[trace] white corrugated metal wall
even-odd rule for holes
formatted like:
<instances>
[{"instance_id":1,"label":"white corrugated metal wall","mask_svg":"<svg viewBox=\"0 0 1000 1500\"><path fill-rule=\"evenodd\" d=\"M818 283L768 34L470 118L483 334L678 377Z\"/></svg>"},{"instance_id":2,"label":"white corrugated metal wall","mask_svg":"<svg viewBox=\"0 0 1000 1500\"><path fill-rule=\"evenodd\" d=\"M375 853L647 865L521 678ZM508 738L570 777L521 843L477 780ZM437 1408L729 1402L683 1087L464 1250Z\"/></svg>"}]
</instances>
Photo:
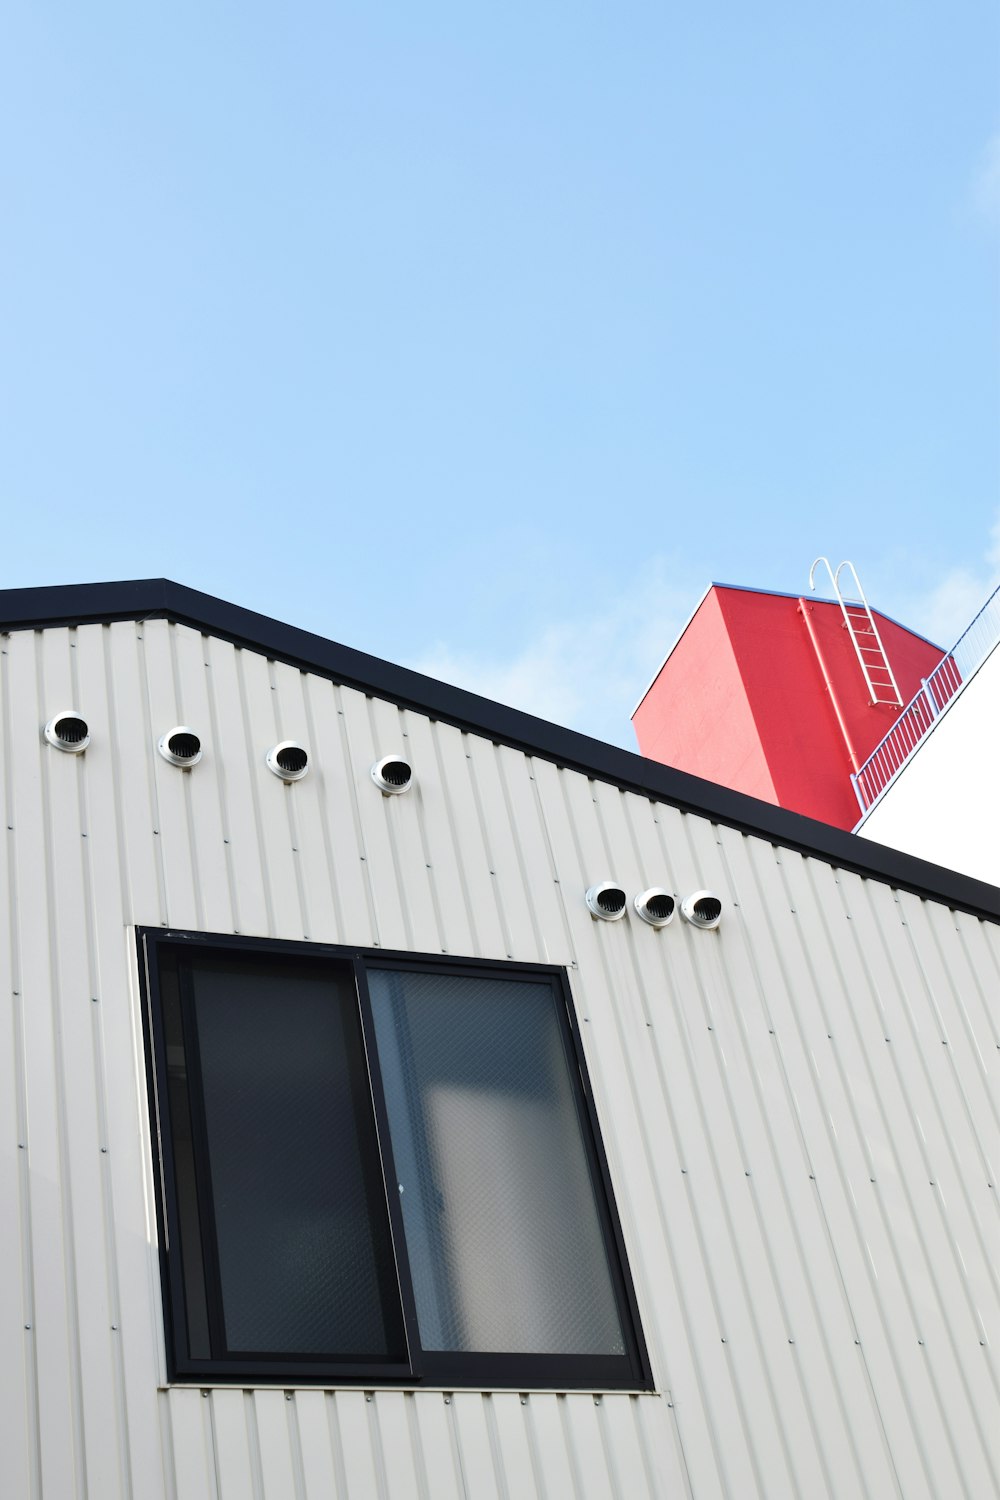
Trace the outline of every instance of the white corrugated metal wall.
<instances>
[{"instance_id":1,"label":"white corrugated metal wall","mask_svg":"<svg viewBox=\"0 0 1000 1500\"><path fill-rule=\"evenodd\" d=\"M1000 929L553 765L181 627L154 621L15 632L0 641L3 818L0 1069L0 1435L4 1494L34 1500L272 1500L629 1497L986 1500L1000 1491L1000 1233L998 1229ZM154 924L562 964L569 969L658 1392L654 1395L165 1389L154 1196L132 927ZM659 883L682 894L706 885L726 904L718 932L592 921L582 902L586 885L610 875L631 892ZM44 746L39 725L70 705L85 713L94 739L82 757ZM383 799L367 776L376 754L404 748L416 770L409 796ZM199 730L206 756L189 775L154 754L158 734L180 722ZM286 736L310 747L310 775L289 788L265 770L265 750Z\"/></svg>"}]
</instances>

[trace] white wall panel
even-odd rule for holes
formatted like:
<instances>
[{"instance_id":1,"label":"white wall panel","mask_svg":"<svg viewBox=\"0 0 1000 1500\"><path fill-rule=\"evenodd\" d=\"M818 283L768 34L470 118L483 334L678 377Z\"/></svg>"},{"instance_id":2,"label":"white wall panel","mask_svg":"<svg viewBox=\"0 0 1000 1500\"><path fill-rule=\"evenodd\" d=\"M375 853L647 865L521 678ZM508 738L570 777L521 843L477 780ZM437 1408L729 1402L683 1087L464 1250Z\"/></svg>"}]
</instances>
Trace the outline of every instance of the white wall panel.
<instances>
[{"instance_id":1,"label":"white wall panel","mask_svg":"<svg viewBox=\"0 0 1000 1500\"><path fill-rule=\"evenodd\" d=\"M1000 781L996 774L997 743L1000 738L1000 649L995 649L953 697L857 827L863 838L920 856L988 882L1000 883L1000 848L996 834L1000 828Z\"/></svg>"},{"instance_id":2,"label":"white wall panel","mask_svg":"<svg viewBox=\"0 0 1000 1500\"><path fill-rule=\"evenodd\" d=\"M0 1072L0 1414L5 1493L37 1500L564 1500L729 1500L982 1499L1000 1492L1000 1102L1000 930L995 926L580 775L165 621L11 633L0 657L3 811ZM136 923L566 965L657 1386L650 1394L166 1388L153 1169L133 932ZM725 905L718 931L593 921L582 900L587 885L606 877L626 888L714 889ZM55 752L39 735L48 716L73 705L89 720L93 741L83 757ZM202 736L204 760L184 773L155 754L158 735L181 722ZM416 780L405 796L383 797L369 780L371 762L392 750L412 761ZM265 768L267 748L288 737L310 750L310 774L287 786Z\"/></svg>"}]
</instances>

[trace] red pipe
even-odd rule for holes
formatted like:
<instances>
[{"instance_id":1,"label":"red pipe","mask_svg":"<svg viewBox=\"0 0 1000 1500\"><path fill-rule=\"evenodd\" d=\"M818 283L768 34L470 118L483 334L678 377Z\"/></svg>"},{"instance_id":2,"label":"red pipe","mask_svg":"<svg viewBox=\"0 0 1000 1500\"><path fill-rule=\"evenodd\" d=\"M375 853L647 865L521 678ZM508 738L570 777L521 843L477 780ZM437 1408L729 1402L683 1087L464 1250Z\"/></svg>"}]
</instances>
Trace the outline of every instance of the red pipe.
<instances>
[{"instance_id":1,"label":"red pipe","mask_svg":"<svg viewBox=\"0 0 1000 1500\"><path fill-rule=\"evenodd\" d=\"M856 753L815 631L806 602L801 596L798 601L798 607L803 617L840 729L855 772L859 771L860 763Z\"/></svg>"}]
</instances>

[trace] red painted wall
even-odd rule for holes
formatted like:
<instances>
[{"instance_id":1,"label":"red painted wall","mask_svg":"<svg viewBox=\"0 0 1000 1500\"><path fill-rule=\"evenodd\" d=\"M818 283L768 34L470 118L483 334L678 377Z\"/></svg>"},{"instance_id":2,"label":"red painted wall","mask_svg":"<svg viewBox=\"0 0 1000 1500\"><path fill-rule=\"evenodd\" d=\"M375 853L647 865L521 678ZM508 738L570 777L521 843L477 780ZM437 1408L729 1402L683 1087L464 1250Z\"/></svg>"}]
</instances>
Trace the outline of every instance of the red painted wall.
<instances>
[{"instance_id":1,"label":"red painted wall","mask_svg":"<svg viewBox=\"0 0 1000 1500\"><path fill-rule=\"evenodd\" d=\"M898 716L898 708L872 704L840 610L835 603L713 585L634 714L633 722L642 754L843 828L853 828L860 814L850 782L851 770L868 755ZM943 654L938 648L875 611L878 626L905 705Z\"/></svg>"}]
</instances>

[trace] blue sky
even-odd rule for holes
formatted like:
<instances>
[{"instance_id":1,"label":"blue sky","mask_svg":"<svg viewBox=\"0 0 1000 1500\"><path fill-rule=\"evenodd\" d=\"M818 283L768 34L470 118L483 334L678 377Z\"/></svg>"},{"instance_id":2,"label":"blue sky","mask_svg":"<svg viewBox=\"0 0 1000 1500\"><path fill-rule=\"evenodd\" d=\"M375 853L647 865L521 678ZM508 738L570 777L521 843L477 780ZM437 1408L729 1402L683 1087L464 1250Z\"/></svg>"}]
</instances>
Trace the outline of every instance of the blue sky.
<instances>
[{"instance_id":1,"label":"blue sky","mask_svg":"<svg viewBox=\"0 0 1000 1500\"><path fill-rule=\"evenodd\" d=\"M875 603L949 645L1000 576L1000 14L994 2L787 4L521 3L175 3L171 6L10 0L0 67L4 231L0 239L0 587L162 574L626 744L632 704L709 579L798 591L816 553L853 558Z\"/></svg>"}]
</instances>

